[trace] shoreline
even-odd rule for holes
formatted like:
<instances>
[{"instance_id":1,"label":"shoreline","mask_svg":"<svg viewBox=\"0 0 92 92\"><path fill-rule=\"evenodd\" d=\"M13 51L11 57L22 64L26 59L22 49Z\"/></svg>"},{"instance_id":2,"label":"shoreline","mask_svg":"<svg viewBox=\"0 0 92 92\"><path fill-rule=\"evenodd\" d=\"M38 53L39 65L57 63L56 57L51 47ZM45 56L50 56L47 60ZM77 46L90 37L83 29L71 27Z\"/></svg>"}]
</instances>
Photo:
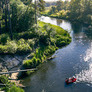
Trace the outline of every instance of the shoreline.
<instances>
[{"instance_id":1,"label":"shoreline","mask_svg":"<svg viewBox=\"0 0 92 92\"><path fill-rule=\"evenodd\" d=\"M39 65L35 66L37 67L42 64L41 63L44 63L46 61L47 62L47 60L51 60L51 59L56 58L51 56L55 53L55 51L59 48L57 46L54 46L54 45L49 45L50 46L44 47L44 50L42 50L42 46L40 47L40 49L35 49L36 52L37 50L40 51L41 53L38 52L38 56L39 54L43 54L43 56L41 56L42 58L41 59L43 60L39 63ZM48 24L50 27L54 28L59 36L60 35L62 37L63 33L67 34L67 36L63 36L70 40L65 42L63 45L62 44L60 48L64 47L64 46L67 46L69 44L70 44L72 39L71 39L71 37L68 32L60 27L55 25L53 25L49 23L41 22L41 21L39 23L40 23L40 27L43 28L44 25ZM18 80L18 77L17 77L19 73L13 73L10 77L11 80L10 80L11 82L15 82L16 86L25 87L24 85L22 85L22 83L20 83L22 81L21 76L20 79ZM27 72L28 75L27 76L28 76L33 73L29 71ZM49 50L50 52L48 52L48 55L46 56L46 51L48 51ZM34 55L37 55L37 53L34 54ZM37 57L36 57L36 60L37 60ZM24 69L26 69L25 67ZM32 68L30 68L31 70ZM63 33L62 32L63 31ZM22 65L23 66L23 64ZM45 53L45 54L44 53ZM27 55L28 56L28 55ZM29 57L30 58L30 57ZM44 58L43 58L44 57ZM23 61L24 62L24 61ZM37 61L36 61L37 62Z\"/></svg>"},{"instance_id":2,"label":"shoreline","mask_svg":"<svg viewBox=\"0 0 92 92\"><path fill-rule=\"evenodd\" d=\"M77 24L75 23L80 23L84 25L90 26L91 24L84 22L76 20L72 20L67 18L61 18L57 16L54 17L54 16L47 15L43 14L40 15L45 16L52 18L60 19L70 21L72 23ZM75 22L76 21L78 22Z\"/></svg>"}]
</instances>

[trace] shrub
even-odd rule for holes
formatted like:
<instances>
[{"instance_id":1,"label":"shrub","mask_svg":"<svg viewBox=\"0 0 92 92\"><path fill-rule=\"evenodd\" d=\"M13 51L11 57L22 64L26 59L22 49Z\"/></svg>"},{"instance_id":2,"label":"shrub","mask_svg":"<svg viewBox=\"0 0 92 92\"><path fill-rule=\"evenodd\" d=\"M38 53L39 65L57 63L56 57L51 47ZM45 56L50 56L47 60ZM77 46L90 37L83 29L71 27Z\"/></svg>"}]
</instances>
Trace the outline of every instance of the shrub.
<instances>
[{"instance_id":1,"label":"shrub","mask_svg":"<svg viewBox=\"0 0 92 92\"><path fill-rule=\"evenodd\" d=\"M33 67L33 63L32 60L28 59L30 60L24 60L23 65L25 68L32 68Z\"/></svg>"},{"instance_id":2,"label":"shrub","mask_svg":"<svg viewBox=\"0 0 92 92\"><path fill-rule=\"evenodd\" d=\"M1 55L3 53L8 53L6 44L5 46L1 45L0 46L0 51Z\"/></svg>"},{"instance_id":3,"label":"shrub","mask_svg":"<svg viewBox=\"0 0 92 92\"><path fill-rule=\"evenodd\" d=\"M24 52L22 53L27 52L29 52L33 49L28 45L30 44L26 43L27 42L23 39L20 39L18 42L18 48L17 52Z\"/></svg>"},{"instance_id":4,"label":"shrub","mask_svg":"<svg viewBox=\"0 0 92 92\"><path fill-rule=\"evenodd\" d=\"M2 34L0 37L0 43L4 45L7 43L7 40L11 40L10 39L8 34Z\"/></svg>"},{"instance_id":5,"label":"shrub","mask_svg":"<svg viewBox=\"0 0 92 92\"><path fill-rule=\"evenodd\" d=\"M38 57L37 61L37 65L41 64L42 63L40 59Z\"/></svg>"},{"instance_id":6,"label":"shrub","mask_svg":"<svg viewBox=\"0 0 92 92\"><path fill-rule=\"evenodd\" d=\"M35 68L37 65L37 60L34 56L32 60L33 64L33 68Z\"/></svg>"},{"instance_id":7,"label":"shrub","mask_svg":"<svg viewBox=\"0 0 92 92\"><path fill-rule=\"evenodd\" d=\"M35 43L34 39L28 39L28 41L27 41L29 45L29 46L33 48L35 44Z\"/></svg>"},{"instance_id":8,"label":"shrub","mask_svg":"<svg viewBox=\"0 0 92 92\"><path fill-rule=\"evenodd\" d=\"M56 46L60 47L63 46L64 46L70 43L71 42L71 38L58 35L55 37L57 37L56 40Z\"/></svg>"},{"instance_id":9,"label":"shrub","mask_svg":"<svg viewBox=\"0 0 92 92\"><path fill-rule=\"evenodd\" d=\"M49 46L49 39L47 34L45 33L47 32L45 32L41 34L39 40L40 43L47 46L48 44Z\"/></svg>"},{"instance_id":10,"label":"shrub","mask_svg":"<svg viewBox=\"0 0 92 92\"><path fill-rule=\"evenodd\" d=\"M23 39L21 38L26 39L31 39L37 37L35 36L37 35L32 32L20 32L22 33L18 33L16 34L15 32L14 36L15 40L16 38L19 39Z\"/></svg>"},{"instance_id":11,"label":"shrub","mask_svg":"<svg viewBox=\"0 0 92 92\"><path fill-rule=\"evenodd\" d=\"M11 41L9 42L8 40L7 45L7 52L10 53L14 53L12 54L16 53L17 49L17 45L15 41Z\"/></svg>"},{"instance_id":12,"label":"shrub","mask_svg":"<svg viewBox=\"0 0 92 92\"><path fill-rule=\"evenodd\" d=\"M50 46L47 47L45 51L45 55L48 56L52 54L56 51L56 48L55 47L50 45Z\"/></svg>"},{"instance_id":13,"label":"shrub","mask_svg":"<svg viewBox=\"0 0 92 92\"><path fill-rule=\"evenodd\" d=\"M7 92L24 92L24 90L20 88L15 86L14 84Z\"/></svg>"},{"instance_id":14,"label":"shrub","mask_svg":"<svg viewBox=\"0 0 92 92\"><path fill-rule=\"evenodd\" d=\"M8 82L8 78L6 76L2 75L1 77L0 75L0 83L7 84Z\"/></svg>"}]
</instances>

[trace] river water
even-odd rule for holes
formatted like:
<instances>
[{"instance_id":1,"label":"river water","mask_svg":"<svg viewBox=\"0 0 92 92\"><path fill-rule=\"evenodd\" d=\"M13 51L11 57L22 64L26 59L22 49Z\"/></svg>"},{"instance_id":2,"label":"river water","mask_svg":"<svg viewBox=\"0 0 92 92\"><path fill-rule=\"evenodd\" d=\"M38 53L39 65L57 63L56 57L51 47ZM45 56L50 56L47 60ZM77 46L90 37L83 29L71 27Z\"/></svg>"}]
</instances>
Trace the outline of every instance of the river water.
<instances>
[{"instance_id":1,"label":"river water","mask_svg":"<svg viewBox=\"0 0 92 92\"><path fill-rule=\"evenodd\" d=\"M60 26L61 27L69 32L72 38L72 42L67 46L62 48L63 49L58 49L53 56L55 55L57 57L50 61L41 65L38 71L37 71L33 74L25 79L24 82L24 83L27 87L25 88L25 92L91 92L92 90L92 41L91 32L86 31L86 24L85 26L81 24L74 24L74 25L69 22L64 20L47 17L42 16L40 19L40 20L45 22ZM72 84L68 85L65 84L65 78L68 78L73 76L75 76L77 78L77 82Z\"/></svg>"}]
</instances>

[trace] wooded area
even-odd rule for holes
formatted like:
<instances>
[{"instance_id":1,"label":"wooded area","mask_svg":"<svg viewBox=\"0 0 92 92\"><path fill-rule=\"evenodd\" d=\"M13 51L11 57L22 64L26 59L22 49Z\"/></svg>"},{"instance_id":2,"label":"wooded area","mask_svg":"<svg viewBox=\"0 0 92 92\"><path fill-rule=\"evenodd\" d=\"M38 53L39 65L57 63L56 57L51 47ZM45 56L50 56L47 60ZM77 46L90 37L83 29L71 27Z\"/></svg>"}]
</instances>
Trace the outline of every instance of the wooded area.
<instances>
[{"instance_id":1,"label":"wooded area","mask_svg":"<svg viewBox=\"0 0 92 92\"><path fill-rule=\"evenodd\" d=\"M20 32L27 31L27 30L32 28L35 23L35 7L40 6L37 8L40 12L41 11L44 9L44 2L43 0L39 0L39 2L36 1L38 5L33 4L32 1L33 0L25 0L27 1L23 0L0 0L0 34L5 33L10 33L10 36L12 40L13 38L13 33L16 32Z\"/></svg>"},{"instance_id":2,"label":"wooded area","mask_svg":"<svg viewBox=\"0 0 92 92\"><path fill-rule=\"evenodd\" d=\"M60 0L56 2L53 2L53 3L49 5L50 4L46 3L47 4L45 5L50 7L45 9L48 9L42 14L49 15L52 17L64 18L65 19L72 20L73 22L77 22L77 21L88 24L92 24L92 0L74 0L68 1L70 0L66 0L64 1Z\"/></svg>"}]
</instances>

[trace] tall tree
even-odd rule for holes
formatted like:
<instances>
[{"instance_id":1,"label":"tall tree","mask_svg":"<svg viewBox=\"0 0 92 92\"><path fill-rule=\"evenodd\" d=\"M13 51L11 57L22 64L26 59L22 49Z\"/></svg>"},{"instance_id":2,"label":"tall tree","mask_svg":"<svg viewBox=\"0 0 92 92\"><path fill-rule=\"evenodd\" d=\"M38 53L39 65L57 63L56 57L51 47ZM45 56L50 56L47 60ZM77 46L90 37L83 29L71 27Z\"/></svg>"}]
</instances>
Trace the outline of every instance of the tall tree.
<instances>
[{"instance_id":1,"label":"tall tree","mask_svg":"<svg viewBox=\"0 0 92 92\"><path fill-rule=\"evenodd\" d=\"M45 10L45 1L43 0L35 0L35 22L37 25L37 14L38 16L37 12L38 14L37 10L41 11L40 12ZM38 8L37 9L37 7L38 7Z\"/></svg>"},{"instance_id":2,"label":"tall tree","mask_svg":"<svg viewBox=\"0 0 92 92\"><path fill-rule=\"evenodd\" d=\"M56 2L56 9L59 11L62 9L64 4L63 1L60 0Z\"/></svg>"},{"instance_id":3,"label":"tall tree","mask_svg":"<svg viewBox=\"0 0 92 92\"><path fill-rule=\"evenodd\" d=\"M8 2L9 1L5 0L4 4L5 2L5 30L8 31L8 24L7 26L8 23L7 22L8 18L7 20L8 12Z\"/></svg>"},{"instance_id":4,"label":"tall tree","mask_svg":"<svg viewBox=\"0 0 92 92\"><path fill-rule=\"evenodd\" d=\"M44 11L45 9L45 1L43 0L39 0L38 7L39 7L39 11Z\"/></svg>"},{"instance_id":5,"label":"tall tree","mask_svg":"<svg viewBox=\"0 0 92 92\"><path fill-rule=\"evenodd\" d=\"M10 2L11 1L7 0L7 7L9 20L9 28L11 40L13 40L12 27L11 23L10 10Z\"/></svg>"},{"instance_id":6,"label":"tall tree","mask_svg":"<svg viewBox=\"0 0 92 92\"><path fill-rule=\"evenodd\" d=\"M37 24L37 0L35 0L35 24Z\"/></svg>"},{"instance_id":7,"label":"tall tree","mask_svg":"<svg viewBox=\"0 0 92 92\"><path fill-rule=\"evenodd\" d=\"M1 20L2 14L1 16L2 11L1 13L2 9L2 2L0 0L0 35L1 33Z\"/></svg>"},{"instance_id":8,"label":"tall tree","mask_svg":"<svg viewBox=\"0 0 92 92\"><path fill-rule=\"evenodd\" d=\"M78 19L81 13L81 0L71 0L70 5L70 16L71 18L76 19ZM74 17L75 18L73 18L73 17Z\"/></svg>"}]
</instances>

